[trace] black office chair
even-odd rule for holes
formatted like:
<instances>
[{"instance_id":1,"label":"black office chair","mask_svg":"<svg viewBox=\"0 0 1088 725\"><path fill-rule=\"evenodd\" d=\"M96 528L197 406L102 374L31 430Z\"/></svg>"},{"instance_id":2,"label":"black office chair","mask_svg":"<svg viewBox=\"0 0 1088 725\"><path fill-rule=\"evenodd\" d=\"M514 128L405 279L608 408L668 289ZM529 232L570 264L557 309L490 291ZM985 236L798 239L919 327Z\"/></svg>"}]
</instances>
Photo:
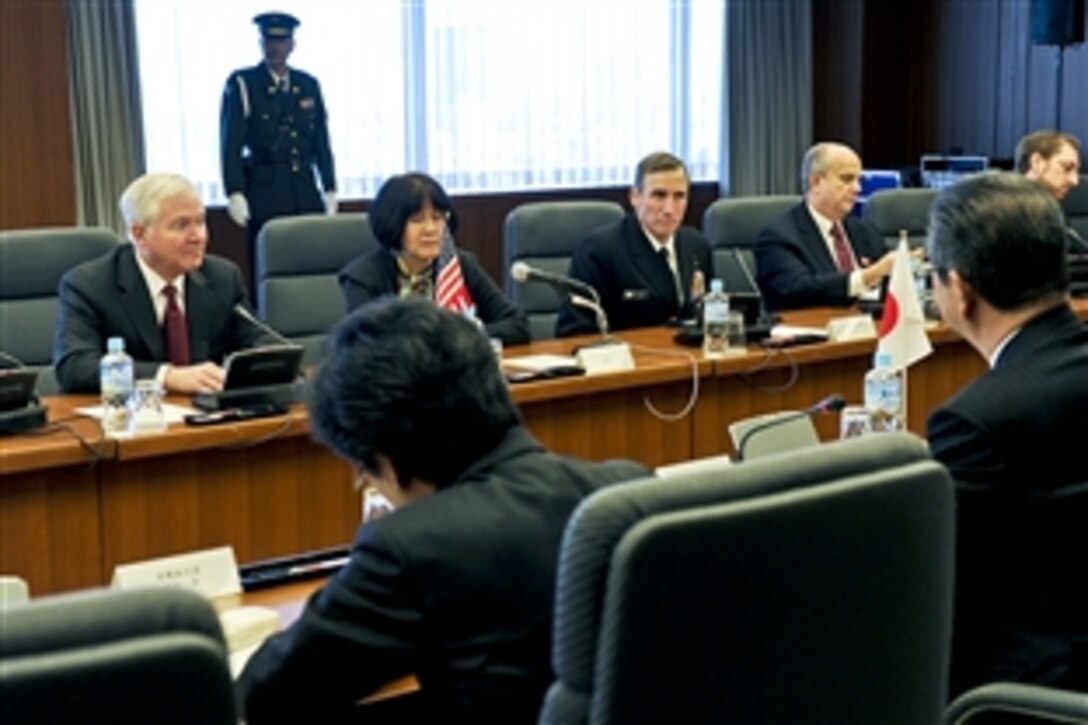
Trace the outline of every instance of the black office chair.
<instances>
[{"instance_id":1,"label":"black office chair","mask_svg":"<svg viewBox=\"0 0 1088 725\"><path fill-rule=\"evenodd\" d=\"M912 249L924 246L928 226L929 210L938 193L938 189L922 188L902 188L877 191L869 199L864 208L863 219L877 228L890 248L897 246L901 231L906 230L909 244Z\"/></svg>"},{"instance_id":2,"label":"black office chair","mask_svg":"<svg viewBox=\"0 0 1088 725\"><path fill-rule=\"evenodd\" d=\"M0 636L0 721L6 724L43 723L192 725L236 725L233 686L224 642L216 612L207 601L187 590L171 588L121 591L98 590L42 599L5 611Z\"/></svg>"},{"instance_id":3,"label":"black office chair","mask_svg":"<svg viewBox=\"0 0 1088 725\"><path fill-rule=\"evenodd\" d=\"M1068 193L1061 203L1068 225L1077 232L1081 239L1088 241L1088 174L1080 174L1079 185Z\"/></svg>"},{"instance_id":4,"label":"black office chair","mask_svg":"<svg viewBox=\"0 0 1088 725\"><path fill-rule=\"evenodd\" d=\"M711 203L703 214L703 232L710 242L714 261L715 275L723 280L724 288L729 291L759 292L755 280L755 268L754 246L761 231L803 199L798 195L768 195L719 198Z\"/></svg>"},{"instance_id":5,"label":"black office chair","mask_svg":"<svg viewBox=\"0 0 1088 725\"><path fill-rule=\"evenodd\" d=\"M1016 683L994 683L975 688L960 695L946 710L944 722L948 725L968 725L976 715L1001 713L1028 717L1034 722L1088 723L1088 693L1070 691L1036 685Z\"/></svg>"},{"instance_id":6,"label":"black office chair","mask_svg":"<svg viewBox=\"0 0 1088 725\"><path fill-rule=\"evenodd\" d=\"M345 304L337 279L340 269L358 256L377 247L366 213L346 213L331 216L318 214L279 218L269 221L258 235L256 252L257 308L260 317L282 335L305 348L304 365L313 365L323 357L328 330L345 315Z\"/></svg>"},{"instance_id":7,"label":"black office chair","mask_svg":"<svg viewBox=\"0 0 1088 725\"><path fill-rule=\"evenodd\" d=\"M623 217L623 208L614 202L590 200L576 201L535 202L519 205L508 214L504 222L503 247L505 289L508 297L522 308L528 316L532 340L553 339L561 300L560 296L551 286L538 282L519 283L510 277L510 267L514 262L521 261L533 267L561 275L567 275L571 258L578 243L595 230Z\"/></svg>"},{"instance_id":8,"label":"black office chair","mask_svg":"<svg viewBox=\"0 0 1088 725\"><path fill-rule=\"evenodd\" d=\"M908 434L896 433L847 440L723 468L613 486L592 495L579 506L567 526L560 555L552 661L557 678L547 694L540 723L807 723L867 723L925 725L940 722L946 702L953 577L953 486L946 469L930 459L925 443Z\"/></svg>"},{"instance_id":9,"label":"black office chair","mask_svg":"<svg viewBox=\"0 0 1088 725\"><path fill-rule=\"evenodd\" d=\"M0 231L0 351L17 359L27 366L40 369L37 386L39 394L55 394L58 389L52 366L52 351L57 311L57 297L60 278L72 267L107 253L122 241L114 232L103 228L59 227L52 228ZM0 369L6 366L0 359Z\"/></svg>"}]
</instances>

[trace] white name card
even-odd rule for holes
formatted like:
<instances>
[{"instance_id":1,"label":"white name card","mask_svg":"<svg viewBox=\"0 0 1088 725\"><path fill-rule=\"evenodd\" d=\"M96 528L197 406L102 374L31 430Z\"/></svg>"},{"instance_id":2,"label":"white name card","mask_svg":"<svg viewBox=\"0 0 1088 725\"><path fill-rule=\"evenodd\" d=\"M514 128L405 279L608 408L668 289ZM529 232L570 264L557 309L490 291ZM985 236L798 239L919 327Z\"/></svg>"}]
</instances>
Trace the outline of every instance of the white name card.
<instances>
[{"instance_id":1,"label":"white name card","mask_svg":"<svg viewBox=\"0 0 1088 725\"><path fill-rule=\"evenodd\" d=\"M576 353L577 364L584 369L587 375L591 375L612 372L632 370L635 366L630 347L627 343L619 342L610 342L582 346Z\"/></svg>"},{"instance_id":2,"label":"white name card","mask_svg":"<svg viewBox=\"0 0 1088 725\"><path fill-rule=\"evenodd\" d=\"M232 547L228 546L120 565L115 568L112 580L112 587L118 589L131 589L152 586L174 586L193 590L209 599L238 595L242 590L235 556Z\"/></svg>"},{"instance_id":3,"label":"white name card","mask_svg":"<svg viewBox=\"0 0 1088 725\"><path fill-rule=\"evenodd\" d=\"M872 317L868 315L856 315L834 318L828 321L827 328L828 338L834 342L843 342L861 339L870 339L876 337L877 333Z\"/></svg>"}]
</instances>

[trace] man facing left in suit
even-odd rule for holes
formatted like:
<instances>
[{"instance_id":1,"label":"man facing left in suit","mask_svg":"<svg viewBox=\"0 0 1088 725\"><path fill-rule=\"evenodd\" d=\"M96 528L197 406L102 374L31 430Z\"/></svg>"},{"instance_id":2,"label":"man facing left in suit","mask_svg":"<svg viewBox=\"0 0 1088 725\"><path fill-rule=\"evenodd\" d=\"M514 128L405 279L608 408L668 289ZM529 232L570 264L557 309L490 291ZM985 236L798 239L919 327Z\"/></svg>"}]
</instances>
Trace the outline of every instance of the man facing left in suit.
<instances>
[{"instance_id":1,"label":"man facing left in suit","mask_svg":"<svg viewBox=\"0 0 1088 725\"><path fill-rule=\"evenodd\" d=\"M99 258L82 264L67 272L60 282L53 360L62 392L98 392L99 383L98 365L109 337L123 337L127 351L134 359L137 378L157 378L166 391L185 394L220 391L225 376L220 364L229 352L248 347L279 342L273 335L234 310L246 301L240 270L229 260L206 254L208 235L204 206L195 187L180 175L157 173L138 177L121 195L120 208L131 244L123 244Z\"/></svg>"},{"instance_id":2,"label":"man facing left in suit","mask_svg":"<svg viewBox=\"0 0 1088 725\"><path fill-rule=\"evenodd\" d=\"M926 433L934 457L949 469L957 484L956 599L953 633L950 695L994 681L1027 682L1088 692L1088 587L1084 578L1085 522L1088 517L1088 460L1078 446L1088 399L1088 330L1069 306L1064 219L1056 200L1042 186L1017 175L994 172L972 176L942 191L932 206L927 245L933 272L933 292L945 324L962 335L991 368L930 416Z\"/></svg>"},{"instance_id":3,"label":"man facing left in suit","mask_svg":"<svg viewBox=\"0 0 1088 725\"><path fill-rule=\"evenodd\" d=\"M1027 178L1040 184L1060 203L1069 193L1079 185L1081 165L1081 144L1076 136L1063 131L1044 129L1027 134L1018 142L1015 153L1016 170ZM1067 242L1071 253L1088 255L1088 242L1067 221Z\"/></svg>"},{"instance_id":4,"label":"man facing left in suit","mask_svg":"<svg viewBox=\"0 0 1088 725\"><path fill-rule=\"evenodd\" d=\"M1027 178L1040 184L1060 203L1079 183L1081 164L1080 152L1081 148L1079 139L1073 135L1062 131L1044 129L1027 134L1018 142L1015 153L1016 170Z\"/></svg>"}]
</instances>

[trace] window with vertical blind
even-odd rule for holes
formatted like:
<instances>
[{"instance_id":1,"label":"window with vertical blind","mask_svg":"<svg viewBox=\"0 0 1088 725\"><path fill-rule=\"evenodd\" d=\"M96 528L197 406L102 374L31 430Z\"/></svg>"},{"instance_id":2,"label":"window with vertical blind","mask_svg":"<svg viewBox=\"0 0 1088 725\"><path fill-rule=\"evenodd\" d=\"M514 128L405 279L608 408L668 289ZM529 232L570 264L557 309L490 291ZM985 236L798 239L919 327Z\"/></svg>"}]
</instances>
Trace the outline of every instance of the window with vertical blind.
<instances>
[{"instance_id":1,"label":"window with vertical blind","mask_svg":"<svg viewBox=\"0 0 1088 725\"><path fill-rule=\"evenodd\" d=\"M454 193L630 184L635 162L651 150L670 150L687 160L694 179L717 179L722 127L722 70L724 63L724 0L555 0L545 3L522 0L281 0L276 7L301 19L290 64L318 77L326 101L341 198L371 197L385 177L411 169L427 171ZM231 70L260 63L259 35L251 17L270 8L265 0L135 0L146 151L149 170L177 170L196 182L209 204L224 202L218 162L219 106L224 83Z\"/></svg>"}]
</instances>

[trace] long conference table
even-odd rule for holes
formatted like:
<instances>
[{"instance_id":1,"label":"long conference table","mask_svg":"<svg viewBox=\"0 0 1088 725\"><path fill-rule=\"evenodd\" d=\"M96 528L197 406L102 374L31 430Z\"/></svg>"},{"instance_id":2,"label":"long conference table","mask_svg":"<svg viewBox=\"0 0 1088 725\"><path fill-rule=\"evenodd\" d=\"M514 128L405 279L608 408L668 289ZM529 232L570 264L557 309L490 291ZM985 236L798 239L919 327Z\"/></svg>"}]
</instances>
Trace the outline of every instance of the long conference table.
<instances>
[{"instance_id":1,"label":"long conference table","mask_svg":"<svg viewBox=\"0 0 1088 725\"><path fill-rule=\"evenodd\" d=\"M102 438L96 421L74 413L76 408L97 403L93 395L47 398L52 425L40 432L0 438L0 573L23 576L35 595L106 584L117 564L231 544L241 565L349 544L360 521L361 501L348 464L311 440L306 413L300 406L283 416L208 427L171 426L165 433L118 440ZM654 466L732 452L726 431L730 422L763 413L804 408L830 394L841 394L850 402L861 403L863 374L872 366L874 339L813 344L782 349L751 347L745 355L710 361L698 350L675 345L671 328L623 332L618 336L632 345L636 365L634 370L512 384L511 391L531 432L555 452L597 460L624 456ZM935 352L909 370L908 429L923 436L927 414L985 369L982 359L954 333L938 325L929 331ZM530 354L568 354L593 338L571 338L506 349L506 358ZM785 316L789 324L819 326L843 310L813 310ZM817 416L817 428L825 441L838 436L838 416ZM1078 304L1078 311L1086 317L1088 306Z\"/></svg>"}]
</instances>

